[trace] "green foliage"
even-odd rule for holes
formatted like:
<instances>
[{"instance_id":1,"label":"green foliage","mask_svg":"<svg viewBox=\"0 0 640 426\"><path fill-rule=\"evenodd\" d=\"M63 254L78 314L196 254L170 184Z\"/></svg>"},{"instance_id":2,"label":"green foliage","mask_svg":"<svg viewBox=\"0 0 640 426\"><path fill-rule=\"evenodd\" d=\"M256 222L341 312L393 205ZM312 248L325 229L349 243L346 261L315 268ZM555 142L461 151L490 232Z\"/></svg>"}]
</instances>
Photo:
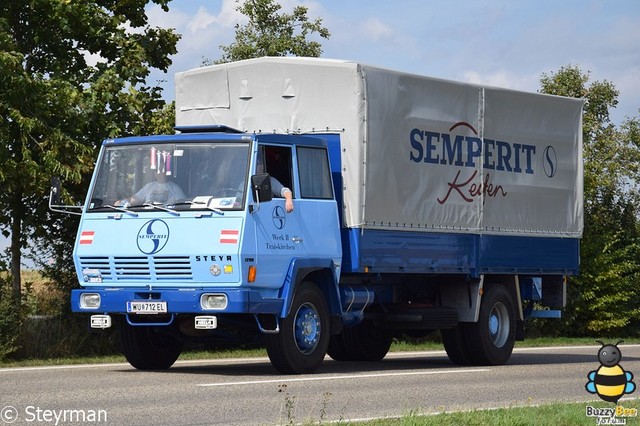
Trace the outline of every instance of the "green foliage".
<instances>
[{"instance_id":1,"label":"green foliage","mask_svg":"<svg viewBox=\"0 0 640 426\"><path fill-rule=\"evenodd\" d=\"M640 288L638 284L640 276L640 234L635 203L630 202L627 195L621 194L615 202L615 194L609 194L597 203L593 203L585 211L585 229L582 247L582 256L581 273L575 281L574 298L572 302L573 316L584 335L600 336L613 333L621 333L625 335L639 335L640 317L640 306L637 302L640 297Z\"/></svg>"},{"instance_id":2,"label":"green foliage","mask_svg":"<svg viewBox=\"0 0 640 426\"><path fill-rule=\"evenodd\" d=\"M99 333L88 333L87 328L87 318L83 316L61 314L53 316L31 316L24 319L20 335L17 341L19 349L13 354L12 359L55 359L64 358L69 359L73 357L114 355L119 353L119 339L116 331L112 329Z\"/></svg>"},{"instance_id":3,"label":"green foliage","mask_svg":"<svg viewBox=\"0 0 640 426\"><path fill-rule=\"evenodd\" d=\"M151 28L144 8L149 3L156 3L166 11L169 0L148 0L107 2L95 0L82 1L32 0L27 1L5 1L0 4L0 152L0 231L5 236L11 235L10 253L0 256L0 267L10 258L13 299L20 301L22 252L27 246L36 252L37 260L52 259L45 269L54 286L67 292L76 281L71 260L72 246L77 226L76 218L48 212L47 197L51 176L59 176L63 183L63 199L66 204L81 204L84 198L99 145L104 138L140 133L156 133L170 126L162 121L172 117L161 97L161 87L148 87L145 83L152 67L167 71L179 37L172 29Z\"/></svg>"},{"instance_id":4,"label":"green foliage","mask_svg":"<svg viewBox=\"0 0 640 426\"><path fill-rule=\"evenodd\" d=\"M581 247L581 274L570 281L568 302L564 323L560 328L561 333L572 336L605 336L611 334L633 336L639 335L640 325L640 307L637 302L640 298L640 228L638 204L640 145L640 123L637 118L629 118L619 128L610 122L609 110L616 106L618 93L613 84L606 81L589 83L589 76L576 67L562 67L557 73L543 76L541 80L543 93L583 98L585 102L583 120L584 188L584 231Z\"/></svg>"},{"instance_id":5,"label":"green foliage","mask_svg":"<svg viewBox=\"0 0 640 426\"><path fill-rule=\"evenodd\" d=\"M160 88L144 86L151 67L166 70L171 63L169 56L176 52L175 45L180 37L172 31L148 26L145 6L149 1L121 2L34 0L29 2L4 2L0 9L0 135L3 142L0 152L0 185L5 189L0 196L0 228L6 236L12 230L12 257L18 257L29 239L48 240L48 230L42 228L46 205L43 195L47 194L51 176L60 176L66 190L63 194L66 203L78 203L82 201L100 142L103 138L129 134L146 129L154 112L164 108ZM167 10L168 0L152 0ZM47 224L67 222L50 216ZM88 57L94 58L95 66L87 63ZM73 226L67 230L73 235Z\"/></svg>"},{"instance_id":6,"label":"green foliage","mask_svg":"<svg viewBox=\"0 0 640 426\"><path fill-rule=\"evenodd\" d=\"M220 46L223 52L222 58L214 63L223 63L265 56L288 56L318 57L322 54L321 44L317 41L309 40L309 37L317 33L319 37L326 39L330 37L329 31L323 27L321 17L311 22L307 15L308 9L303 6L296 6L291 14L278 13L282 6L272 0L248 0L238 4L236 9L248 18L248 23L242 25L236 24L236 37L234 42L228 46Z\"/></svg>"},{"instance_id":7,"label":"green foliage","mask_svg":"<svg viewBox=\"0 0 640 426\"><path fill-rule=\"evenodd\" d=\"M18 341L20 334L22 319L22 311L19 304L17 309L13 297L10 281L4 277L0 275L0 361L7 359L18 351L19 347Z\"/></svg>"},{"instance_id":8,"label":"green foliage","mask_svg":"<svg viewBox=\"0 0 640 426\"><path fill-rule=\"evenodd\" d=\"M42 273L38 271L23 271L23 289L20 303L15 302L11 289L10 274L0 272L0 364L29 359L49 359L114 354L118 352L118 345L116 328L99 333L87 333L87 317L80 315L72 315L69 311L69 292L59 288L52 282L43 278ZM68 284L75 281L67 277Z\"/></svg>"}]
</instances>

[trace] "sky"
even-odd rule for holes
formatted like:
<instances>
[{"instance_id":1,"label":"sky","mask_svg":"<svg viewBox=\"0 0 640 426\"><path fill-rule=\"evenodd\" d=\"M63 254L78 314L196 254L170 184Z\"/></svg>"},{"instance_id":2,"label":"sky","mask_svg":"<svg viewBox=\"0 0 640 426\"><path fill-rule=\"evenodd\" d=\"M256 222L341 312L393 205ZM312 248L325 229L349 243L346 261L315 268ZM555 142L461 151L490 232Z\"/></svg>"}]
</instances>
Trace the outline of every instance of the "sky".
<instances>
[{"instance_id":1,"label":"sky","mask_svg":"<svg viewBox=\"0 0 640 426\"><path fill-rule=\"evenodd\" d=\"M590 74L592 81L611 81L619 91L618 107L610 112L613 124L620 124L628 117L638 117L640 105L640 0L333 0L276 0L282 7L282 12L290 13L296 5L307 6L310 19L322 18L323 24L331 33L329 40L322 39L323 57L349 60L410 73L526 91L538 91L542 74L557 72L562 66L573 65ZM228 45L234 40L236 24L245 18L235 10L236 0L172 0L168 14L153 4L147 7L150 25L174 29L182 35L168 73L152 72L149 83L161 81L166 101L174 100L173 73L200 67L204 59L217 59L221 57L220 45ZM8 241L0 236L0 251L8 245Z\"/></svg>"},{"instance_id":2,"label":"sky","mask_svg":"<svg viewBox=\"0 0 640 426\"><path fill-rule=\"evenodd\" d=\"M539 91L541 74L557 72L562 66L576 65L584 72L590 72L591 81L611 81L620 92L618 107L610 112L613 122L618 125L627 117L640 116L640 0L634 0L309 0L276 0L282 7L281 12L290 13L296 5L307 6L310 19L322 18L323 24L331 33L329 40L319 39L323 48L322 57L351 60L367 64L416 74L527 91ZM156 6L147 7L151 25L174 28L182 37L168 73L153 72L150 82L162 81L166 100L174 100L173 73L201 66L204 58L216 60L222 56L219 45L228 45L234 40L236 24L245 22L242 15L235 10L236 0L172 0L168 14Z\"/></svg>"}]
</instances>

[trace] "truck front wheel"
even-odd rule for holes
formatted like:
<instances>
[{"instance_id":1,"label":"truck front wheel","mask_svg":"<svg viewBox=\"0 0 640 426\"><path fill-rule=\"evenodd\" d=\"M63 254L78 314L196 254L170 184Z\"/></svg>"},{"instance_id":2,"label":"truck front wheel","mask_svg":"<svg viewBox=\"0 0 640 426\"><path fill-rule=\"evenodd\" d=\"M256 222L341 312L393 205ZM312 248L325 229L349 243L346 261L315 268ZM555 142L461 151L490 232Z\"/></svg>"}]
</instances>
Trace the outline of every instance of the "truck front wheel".
<instances>
[{"instance_id":1,"label":"truck front wheel","mask_svg":"<svg viewBox=\"0 0 640 426\"><path fill-rule=\"evenodd\" d=\"M144 326L132 326L124 320L121 323L120 331L122 347L122 351L125 357L130 364L137 369L142 370L160 370L167 369L172 366L179 356L182 350L182 344L166 333L164 333L156 327Z\"/></svg>"},{"instance_id":2,"label":"truck front wheel","mask_svg":"<svg viewBox=\"0 0 640 426\"><path fill-rule=\"evenodd\" d=\"M317 286L310 282L304 282L296 290L289 315L281 321L280 333L276 334L270 334L266 336L266 347L271 362L275 369L284 374L293 374L312 373L320 366L326 354L329 340L330 330L328 308L324 296Z\"/></svg>"}]
</instances>

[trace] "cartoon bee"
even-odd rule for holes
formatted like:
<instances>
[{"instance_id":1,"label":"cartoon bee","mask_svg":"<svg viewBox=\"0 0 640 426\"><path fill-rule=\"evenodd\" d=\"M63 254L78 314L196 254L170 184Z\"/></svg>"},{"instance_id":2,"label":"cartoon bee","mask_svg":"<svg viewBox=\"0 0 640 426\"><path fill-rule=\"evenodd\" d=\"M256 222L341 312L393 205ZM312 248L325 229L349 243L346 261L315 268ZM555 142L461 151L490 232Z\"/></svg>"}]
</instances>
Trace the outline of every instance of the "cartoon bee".
<instances>
[{"instance_id":1,"label":"cartoon bee","mask_svg":"<svg viewBox=\"0 0 640 426\"><path fill-rule=\"evenodd\" d=\"M617 347L623 341L620 341L614 345L609 344L605 345L602 341L595 341L603 346L598 350L598 359L601 365L597 370L589 372L587 376L589 380L585 386L586 390L590 393L598 395L602 400L616 403L625 394L630 394L635 390L636 386L632 380L633 374L624 370L619 364L622 358L620 349Z\"/></svg>"}]
</instances>

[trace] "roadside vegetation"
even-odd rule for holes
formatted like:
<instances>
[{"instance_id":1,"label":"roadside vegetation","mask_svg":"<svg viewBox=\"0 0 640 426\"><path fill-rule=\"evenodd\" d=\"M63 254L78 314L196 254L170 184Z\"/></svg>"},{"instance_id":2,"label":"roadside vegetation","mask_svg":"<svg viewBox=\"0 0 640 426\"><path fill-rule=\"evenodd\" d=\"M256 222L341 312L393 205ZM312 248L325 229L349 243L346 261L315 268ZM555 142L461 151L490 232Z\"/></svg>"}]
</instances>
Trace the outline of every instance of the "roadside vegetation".
<instances>
[{"instance_id":1,"label":"roadside vegetation","mask_svg":"<svg viewBox=\"0 0 640 426\"><path fill-rule=\"evenodd\" d=\"M558 426L572 426L604 424L612 424L609 417L604 418L607 422L599 423L597 417L588 417L586 413L586 406L597 408L615 408L615 406L601 401L594 402L562 403L525 407L515 407L487 410L464 411L422 415L415 413L410 413L400 418L394 419L383 419L361 422L337 423L352 426L436 426L479 425L510 426L516 425L523 426L537 426L543 424ZM619 406L629 409L640 410L640 399L636 399L619 401ZM637 424L640 420L638 416L616 417L616 421L626 419L626 424Z\"/></svg>"}]
</instances>

